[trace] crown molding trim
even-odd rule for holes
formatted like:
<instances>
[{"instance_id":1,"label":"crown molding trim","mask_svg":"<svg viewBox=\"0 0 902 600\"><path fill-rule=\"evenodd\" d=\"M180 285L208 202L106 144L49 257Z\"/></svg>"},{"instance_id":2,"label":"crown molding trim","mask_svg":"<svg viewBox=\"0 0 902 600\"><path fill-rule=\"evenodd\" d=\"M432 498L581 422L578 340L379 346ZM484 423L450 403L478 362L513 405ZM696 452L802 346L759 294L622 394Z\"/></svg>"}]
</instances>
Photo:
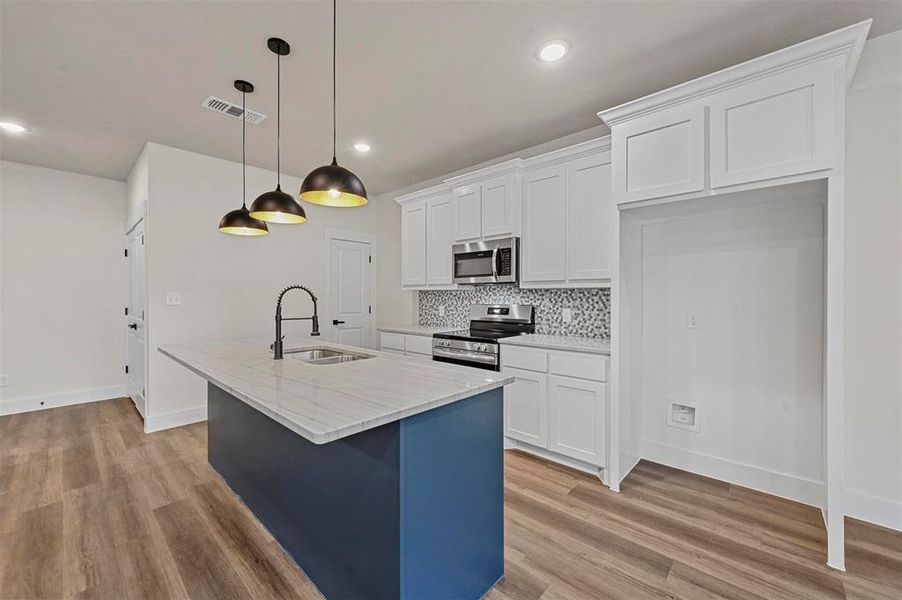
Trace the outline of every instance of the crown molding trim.
<instances>
[{"instance_id":1,"label":"crown molding trim","mask_svg":"<svg viewBox=\"0 0 902 600\"><path fill-rule=\"evenodd\" d=\"M617 106L598 112L598 117L610 127L629 120L663 110L766 77L802 66L839 57L844 59L846 85L850 85L873 19L869 19L716 72Z\"/></svg>"}]
</instances>

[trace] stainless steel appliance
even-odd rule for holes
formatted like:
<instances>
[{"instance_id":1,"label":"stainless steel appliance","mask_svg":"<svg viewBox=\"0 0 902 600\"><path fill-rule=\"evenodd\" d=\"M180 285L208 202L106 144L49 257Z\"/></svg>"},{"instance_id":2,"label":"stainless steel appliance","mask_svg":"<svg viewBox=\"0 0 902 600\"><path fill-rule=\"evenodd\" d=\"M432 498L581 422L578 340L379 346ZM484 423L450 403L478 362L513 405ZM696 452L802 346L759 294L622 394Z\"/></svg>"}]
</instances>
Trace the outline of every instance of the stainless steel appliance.
<instances>
[{"instance_id":1,"label":"stainless steel appliance","mask_svg":"<svg viewBox=\"0 0 902 600\"><path fill-rule=\"evenodd\" d=\"M460 284L517 283L519 276L519 238L515 237L502 239L454 244L453 249L453 282Z\"/></svg>"},{"instance_id":2,"label":"stainless steel appliance","mask_svg":"<svg viewBox=\"0 0 902 600\"><path fill-rule=\"evenodd\" d=\"M535 329L535 311L532 305L478 304L470 306L469 317L469 328L433 334L433 345L432 352L433 360L499 371L500 367L500 347L498 340L505 337L534 333Z\"/></svg>"}]
</instances>

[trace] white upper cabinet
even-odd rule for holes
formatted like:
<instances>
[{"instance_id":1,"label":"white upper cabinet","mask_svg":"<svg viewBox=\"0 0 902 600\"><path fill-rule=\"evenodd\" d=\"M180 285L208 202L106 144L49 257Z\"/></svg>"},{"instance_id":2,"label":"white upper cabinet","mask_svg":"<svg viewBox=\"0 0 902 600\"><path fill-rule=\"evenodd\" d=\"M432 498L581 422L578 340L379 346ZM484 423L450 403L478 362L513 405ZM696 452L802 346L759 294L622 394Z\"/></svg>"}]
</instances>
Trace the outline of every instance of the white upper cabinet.
<instances>
[{"instance_id":1,"label":"white upper cabinet","mask_svg":"<svg viewBox=\"0 0 902 600\"><path fill-rule=\"evenodd\" d=\"M710 118L711 186L715 188L757 181L829 168L834 160L835 68L829 64L818 64L782 73L727 90L712 97L709 102Z\"/></svg>"},{"instance_id":2,"label":"white upper cabinet","mask_svg":"<svg viewBox=\"0 0 902 600\"><path fill-rule=\"evenodd\" d=\"M517 203L516 175L509 174L488 180L481 184L482 232L482 238L503 237L513 236L517 229L516 224L519 219L519 203Z\"/></svg>"},{"instance_id":3,"label":"white upper cabinet","mask_svg":"<svg viewBox=\"0 0 902 600\"><path fill-rule=\"evenodd\" d=\"M615 260L614 234L618 216L611 194L611 168L609 147L606 138L588 142L530 159L522 177L522 200L521 287L591 287L609 285Z\"/></svg>"},{"instance_id":4,"label":"white upper cabinet","mask_svg":"<svg viewBox=\"0 0 902 600\"><path fill-rule=\"evenodd\" d=\"M575 159L567 164L567 278L568 282L610 280L617 259L614 244L618 213L611 196L611 166L608 152Z\"/></svg>"},{"instance_id":5,"label":"white upper cabinet","mask_svg":"<svg viewBox=\"0 0 902 600\"><path fill-rule=\"evenodd\" d=\"M482 211L482 188L476 184L454 189L454 196L452 216L454 228L453 232L454 240L460 242L478 240L482 235L481 219Z\"/></svg>"},{"instance_id":6,"label":"white upper cabinet","mask_svg":"<svg viewBox=\"0 0 902 600\"><path fill-rule=\"evenodd\" d=\"M520 208L520 194L518 176L521 159L515 159L506 162L445 180L446 184L453 189L452 213L454 242L464 242L515 236L519 236Z\"/></svg>"},{"instance_id":7,"label":"white upper cabinet","mask_svg":"<svg viewBox=\"0 0 902 600\"><path fill-rule=\"evenodd\" d=\"M408 204L402 205L402 277L401 282L403 287L425 286L426 282L427 238L427 205L425 201L422 200Z\"/></svg>"},{"instance_id":8,"label":"white upper cabinet","mask_svg":"<svg viewBox=\"0 0 902 600\"><path fill-rule=\"evenodd\" d=\"M700 191L705 188L705 110L703 106L693 106L661 111L650 116L625 123L612 129L613 170L613 189L618 203L629 202Z\"/></svg>"},{"instance_id":9,"label":"white upper cabinet","mask_svg":"<svg viewBox=\"0 0 902 600\"><path fill-rule=\"evenodd\" d=\"M566 187L567 168L563 163L528 171L524 174L522 182L522 198L524 215L523 236L521 247L521 283L563 283L566 279Z\"/></svg>"},{"instance_id":10,"label":"white upper cabinet","mask_svg":"<svg viewBox=\"0 0 902 600\"><path fill-rule=\"evenodd\" d=\"M819 178L842 161L839 148L843 138L841 113L843 97L856 66L871 22L865 21L598 113L612 131L612 187L616 203L680 200Z\"/></svg>"},{"instance_id":11,"label":"white upper cabinet","mask_svg":"<svg viewBox=\"0 0 902 600\"><path fill-rule=\"evenodd\" d=\"M434 197L427 200L427 258L426 281L427 285L433 287L452 287L452 247L453 243L452 194L448 192L443 192Z\"/></svg>"}]
</instances>

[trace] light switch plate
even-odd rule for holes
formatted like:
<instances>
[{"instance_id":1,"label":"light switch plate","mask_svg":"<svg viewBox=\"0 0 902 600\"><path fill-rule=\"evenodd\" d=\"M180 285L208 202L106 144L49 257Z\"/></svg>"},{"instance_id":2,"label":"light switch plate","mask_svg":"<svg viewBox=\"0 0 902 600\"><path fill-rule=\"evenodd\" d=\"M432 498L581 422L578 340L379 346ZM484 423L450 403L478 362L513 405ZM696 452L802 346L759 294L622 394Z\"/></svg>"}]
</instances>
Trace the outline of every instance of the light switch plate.
<instances>
[{"instance_id":1,"label":"light switch plate","mask_svg":"<svg viewBox=\"0 0 902 600\"><path fill-rule=\"evenodd\" d=\"M570 323L572 320L572 309L570 308L563 308L562 311L562 319L564 323Z\"/></svg>"},{"instance_id":2,"label":"light switch plate","mask_svg":"<svg viewBox=\"0 0 902 600\"><path fill-rule=\"evenodd\" d=\"M9 375L5 374L0 374L0 387L4 387L9 385Z\"/></svg>"},{"instance_id":3,"label":"light switch plate","mask_svg":"<svg viewBox=\"0 0 902 600\"><path fill-rule=\"evenodd\" d=\"M168 292L166 295L166 306L182 306L182 294L179 292Z\"/></svg>"},{"instance_id":4,"label":"light switch plate","mask_svg":"<svg viewBox=\"0 0 902 600\"><path fill-rule=\"evenodd\" d=\"M438 315L441 317L445 316L445 306L443 305L439 305L438 308Z\"/></svg>"}]
</instances>

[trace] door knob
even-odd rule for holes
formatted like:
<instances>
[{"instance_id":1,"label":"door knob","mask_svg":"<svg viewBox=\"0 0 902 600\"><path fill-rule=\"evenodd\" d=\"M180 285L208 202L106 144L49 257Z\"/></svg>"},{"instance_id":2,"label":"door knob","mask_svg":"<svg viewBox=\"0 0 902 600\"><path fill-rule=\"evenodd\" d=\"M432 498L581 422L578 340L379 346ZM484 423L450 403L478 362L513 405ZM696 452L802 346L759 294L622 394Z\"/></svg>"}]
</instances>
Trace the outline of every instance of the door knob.
<instances>
[{"instance_id":1,"label":"door knob","mask_svg":"<svg viewBox=\"0 0 902 600\"><path fill-rule=\"evenodd\" d=\"M332 324L334 325L345 324L345 321L336 319L333 319Z\"/></svg>"},{"instance_id":2,"label":"door knob","mask_svg":"<svg viewBox=\"0 0 902 600\"><path fill-rule=\"evenodd\" d=\"M135 323L131 323L127 326L131 329L136 330L137 328L137 324Z\"/></svg>"}]
</instances>

